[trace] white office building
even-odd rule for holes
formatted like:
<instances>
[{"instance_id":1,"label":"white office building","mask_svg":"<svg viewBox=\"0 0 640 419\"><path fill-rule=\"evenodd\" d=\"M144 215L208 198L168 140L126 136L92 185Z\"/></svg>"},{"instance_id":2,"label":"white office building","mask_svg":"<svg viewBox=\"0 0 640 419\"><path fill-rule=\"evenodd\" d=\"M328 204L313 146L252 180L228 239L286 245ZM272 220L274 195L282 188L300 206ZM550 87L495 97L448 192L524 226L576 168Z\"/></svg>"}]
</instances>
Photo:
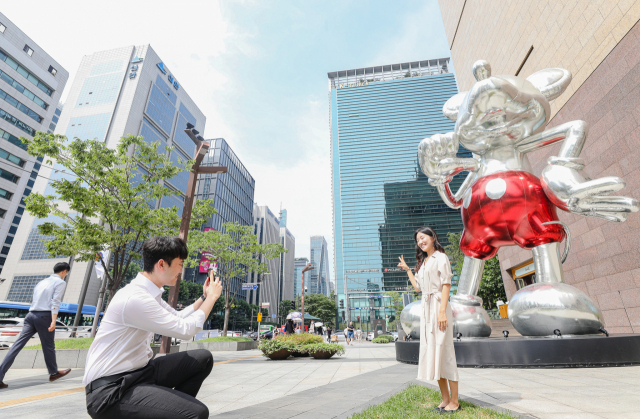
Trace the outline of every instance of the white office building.
<instances>
[{"instance_id":1,"label":"white office building","mask_svg":"<svg viewBox=\"0 0 640 419\"><path fill-rule=\"evenodd\" d=\"M4 14L0 13L0 240L2 244L0 252L0 273L7 284L5 266L10 252L18 238L18 230L25 222L25 205L23 199L30 194L42 173L42 160L29 155L20 137L32 138L37 131L53 132L60 116L57 106L69 76L66 70L14 24ZM0 290L0 300L4 296Z\"/></svg>"},{"instance_id":2,"label":"white office building","mask_svg":"<svg viewBox=\"0 0 640 419\"><path fill-rule=\"evenodd\" d=\"M149 45L121 47L84 56L73 83L56 130L70 138L104 140L108 146L114 147L122 137L131 134L143 135L147 142L159 142L163 151L167 145L176 147L169 157L177 164L179 159L186 160L192 158L195 152L195 145L184 132L187 122L193 123L200 132L204 131L205 117L180 84L180 77L175 75ZM2 276L6 279L0 287L0 300L29 301L35 284L50 274L55 263L69 259L47 254L43 243L49 238L38 233L37 225L54 219L37 219L25 213L8 256ZM72 269L63 302L78 303L83 281L90 268L87 262L76 262ZM55 193L48 183L48 178L55 179L68 175L62 172L63 167L55 163L53 169L43 167L33 190L47 195ZM185 193L189 173L183 172L167 183L165 187ZM96 305L99 282L93 273L86 297L85 304ZM156 205L162 207L177 206L181 215L185 196L163 197Z\"/></svg>"},{"instance_id":3,"label":"white office building","mask_svg":"<svg viewBox=\"0 0 640 419\"><path fill-rule=\"evenodd\" d=\"M295 238L267 206L254 205L253 215L254 219L254 231L260 244L281 243L289 252L277 258L267 260L261 255L261 260L268 263L268 274L259 275L254 272L249 273L247 277L247 283L258 284L258 289L254 291L249 291L247 295L247 301L252 304L260 305L269 302L269 321L276 321L272 314L277 314L280 303L283 299L293 300L295 275L294 267L295 251Z\"/></svg>"}]
</instances>

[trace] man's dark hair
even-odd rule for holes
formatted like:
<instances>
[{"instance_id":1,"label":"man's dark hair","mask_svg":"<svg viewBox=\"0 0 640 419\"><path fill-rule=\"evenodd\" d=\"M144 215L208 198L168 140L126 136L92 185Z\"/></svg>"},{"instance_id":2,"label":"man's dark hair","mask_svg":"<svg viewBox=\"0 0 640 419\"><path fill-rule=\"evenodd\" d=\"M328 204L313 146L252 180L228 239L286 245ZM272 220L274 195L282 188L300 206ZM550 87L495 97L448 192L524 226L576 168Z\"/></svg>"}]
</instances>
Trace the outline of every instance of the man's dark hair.
<instances>
[{"instance_id":1,"label":"man's dark hair","mask_svg":"<svg viewBox=\"0 0 640 419\"><path fill-rule=\"evenodd\" d=\"M69 263L65 262L60 262L56 264L55 263L53 270L54 274L56 274L60 273L64 271L70 271L71 268L70 267Z\"/></svg>"},{"instance_id":2,"label":"man's dark hair","mask_svg":"<svg viewBox=\"0 0 640 419\"><path fill-rule=\"evenodd\" d=\"M149 273L153 272L155 264L161 259L165 261L169 266L175 258L186 259L188 256L188 249L186 243L178 237L154 237L145 241L142 248L143 264L144 271Z\"/></svg>"}]
</instances>

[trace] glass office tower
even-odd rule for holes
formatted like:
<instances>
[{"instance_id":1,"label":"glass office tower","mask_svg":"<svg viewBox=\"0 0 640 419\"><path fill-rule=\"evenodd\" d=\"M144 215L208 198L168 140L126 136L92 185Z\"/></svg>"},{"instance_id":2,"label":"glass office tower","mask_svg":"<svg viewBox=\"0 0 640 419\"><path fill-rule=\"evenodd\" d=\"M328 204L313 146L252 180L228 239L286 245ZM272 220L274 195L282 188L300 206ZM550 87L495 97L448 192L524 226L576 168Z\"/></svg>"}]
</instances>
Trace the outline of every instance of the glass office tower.
<instances>
[{"instance_id":1,"label":"glass office tower","mask_svg":"<svg viewBox=\"0 0 640 419\"><path fill-rule=\"evenodd\" d=\"M329 295L329 285L330 279L329 275L327 242L323 236L312 236L310 239L310 260L314 268L307 273L309 281L307 286L310 294L318 294Z\"/></svg>"},{"instance_id":2,"label":"glass office tower","mask_svg":"<svg viewBox=\"0 0 640 419\"><path fill-rule=\"evenodd\" d=\"M412 233L421 226L428 225L435 229L443 245L447 245L447 232L461 232L462 223L459 211L448 208L420 170L417 159L417 149L421 140L434 134L452 131L455 124L443 116L442 108L446 100L457 93L456 81L449 69L449 58L446 58L333 72L329 73L333 211L335 272L340 321L357 321L359 315L364 329L369 329L371 319L390 319L395 315L385 291L408 291L409 282L406 274L397 267L398 257L403 254L409 265L415 264L415 246ZM455 179L452 186L456 190L462 179ZM461 148L459 155L470 156L468 152Z\"/></svg>"}]
</instances>

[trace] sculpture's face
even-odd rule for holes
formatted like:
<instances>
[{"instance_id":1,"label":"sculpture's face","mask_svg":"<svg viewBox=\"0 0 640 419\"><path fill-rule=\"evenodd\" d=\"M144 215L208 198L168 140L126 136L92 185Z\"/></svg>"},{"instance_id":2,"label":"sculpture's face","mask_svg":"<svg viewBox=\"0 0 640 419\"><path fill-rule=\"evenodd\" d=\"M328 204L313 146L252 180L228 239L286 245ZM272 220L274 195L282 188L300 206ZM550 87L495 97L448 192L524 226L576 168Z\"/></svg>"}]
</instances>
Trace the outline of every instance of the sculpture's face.
<instances>
[{"instance_id":1,"label":"sculpture's face","mask_svg":"<svg viewBox=\"0 0 640 419\"><path fill-rule=\"evenodd\" d=\"M541 92L529 81L522 77L504 76L491 76L475 83L471 90L467 93L459 107L455 131L460 142L467 149L478 154L483 154L488 150L506 146L512 146L520 140L543 130L548 120L550 112L549 102Z\"/></svg>"}]
</instances>

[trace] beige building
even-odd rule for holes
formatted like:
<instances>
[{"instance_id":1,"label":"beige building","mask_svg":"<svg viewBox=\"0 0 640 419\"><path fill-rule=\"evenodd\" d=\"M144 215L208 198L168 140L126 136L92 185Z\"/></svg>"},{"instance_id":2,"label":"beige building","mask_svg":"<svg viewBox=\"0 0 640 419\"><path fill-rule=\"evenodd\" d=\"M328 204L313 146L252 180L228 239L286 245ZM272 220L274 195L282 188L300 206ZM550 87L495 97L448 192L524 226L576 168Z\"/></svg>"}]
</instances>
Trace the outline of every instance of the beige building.
<instances>
[{"instance_id":1,"label":"beige building","mask_svg":"<svg viewBox=\"0 0 640 419\"><path fill-rule=\"evenodd\" d=\"M640 199L640 23L640 0L518 1L500 2L485 0L439 0L440 7L460 91L467 91L475 81L470 69L476 60L483 59L491 63L493 75L508 74L526 77L539 70L550 67L562 67L572 72L573 79L566 92L551 104L552 116L548 128L579 119L589 123L589 135L581 156L586 160L585 174L590 177L621 176L628 184L619 194ZM631 214L625 223L610 223L596 218L579 216L559 211L560 219L570 227L572 238L572 250L564 266L566 282L588 293L603 312L607 330L616 333L631 332L640 333L640 213ZM530 283L534 273L531 251L516 247L504 247L498 252L508 299L520 288ZM528 155L535 172L539 175L549 156L556 155L560 148L559 144Z\"/></svg>"}]
</instances>

